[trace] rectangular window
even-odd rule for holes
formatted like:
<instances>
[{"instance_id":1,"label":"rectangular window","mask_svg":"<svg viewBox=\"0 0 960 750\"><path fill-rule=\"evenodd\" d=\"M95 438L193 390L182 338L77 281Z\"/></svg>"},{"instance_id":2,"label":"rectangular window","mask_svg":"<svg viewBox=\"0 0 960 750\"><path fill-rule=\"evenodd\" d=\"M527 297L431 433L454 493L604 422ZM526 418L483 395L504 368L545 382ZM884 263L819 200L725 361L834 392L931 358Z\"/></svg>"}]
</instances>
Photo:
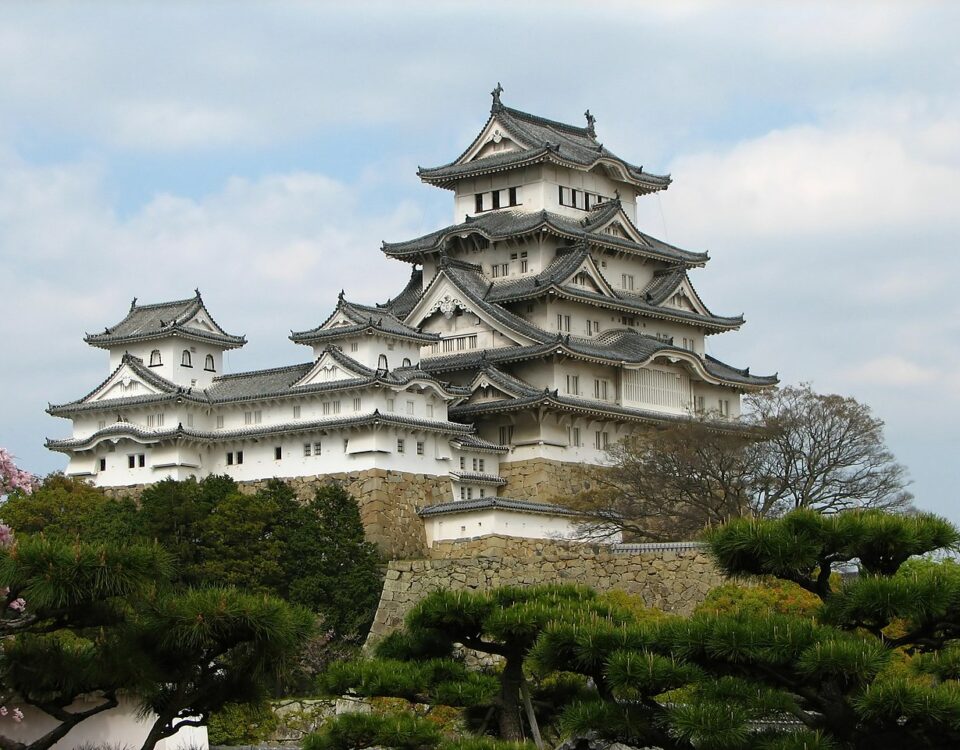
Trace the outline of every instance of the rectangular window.
<instances>
[{"instance_id":1,"label":"rectangular window","mask_svg":"<svg viewBox=\"0 0 960 750\"><path fill-rule=\"evenodd\" d=\"M425 443L422 441L417 441L416 446L417 455L423 456L425 452Z\"/></svg>"},{"instance_id":2,"label":"rectangular window","mask_svg":"<svg viewBox=\"0 0 960 750\"><path fill-rule=\"evenodd\" d=\"M466 490L466 499L468 499L469 500L473 498L473 488L471 487L467 487Z\"/></svg>"},{"instance_id":3,"label":"rectangular window","mask_svg":"<svg viewBox=\"0 0 960 750\"><path fill-rule=\"evenodd\" d=\"M568 201L565 200L566 196L565 191L569 190L562 186L558 186L558 198L560 206L568 205Z\"/></svg>"},{"instance_id":4,"label":"rectangular window","mask_svg":"<svg viewBox=\"0 0 960 750\"><path fill-rule=\"evenodd\" d=\"M138 457L138 467L142 467L141 468L145 466L145 454L139 454Z\"/></svg>"},{"instance_id":5,"label":"rectangular window","mask_svg":"<svg viewBox=\"0 0 960 750\"><path fill-rule=\"evenodd\" d=\"M493 191L491 195L492 199L492 209L500 209L500 191Z\"/></svg>"},{"instance_id":6,"label":"rectangular window","mask_svg":"<svg viewBox=\"0 0 960 750\"><path fill-rule=\"evenodd\" d=\"M292 407L293 419L301 419L301 405L296 405Z\"/></svg>"},{"instance_id":7,"label":"rectangular window","mask_svg":"<svg viewBox=\"0 0 960 750\"><path fill-rule=\"evenodd\" d=\"M472 462L472 468L473 472L477 472L478 470L478 459L473 457Z\"/></svg>"},{"instance_id":8,"label":"rectangular window","mask_svg":"<svg viewBox=\"0 0 960 750\"><path fill-rule=\"evenodd\" d=\"M352 342L351 345L351 352L355 353L359 351L359 343L357 342Z\"/></svg>"},{"instance_id":9,"label":"rectangular window","mask_svg":"<svg viewBox=\"0 0 960 750\"><path fill-rule=\"evenodd\" d=\"M243 464L243 451L237 451L236 454L236 463L239 464Z\"/></svg>"},{"instance_id":10,"label":"rectangular window","mask_svg":"<svg viewBox=\"0 0 960 750\"><path fill-rule=\"evenodd\" d=\"M478 213L484 211L483 204L483 193L475 194L475 211Z\"/></svg>"},{"instance_id":11,"label":"rectangular window","mask_svg":"<svg viewBox=\"0 0 960 750\"><path fill-rule=\"evenodd\" d=\"M103 472L104 471L106 470L106 459L104 458L100 458L99 461L99 471Z\"/></svg>"},{"instance_id":12,"label":"rectangular window","mask_svg":"<svg viewBox=\"0 0 960 750\"><path fill-rule=\"evenodd\" d=\"M353 397L353 408L354 412L358 412L361 410L361 406L362 402L360 397Z\"/></svg>"},{"instance_id":13,"label":"rectangular window","mask_svg":"<svg viewBox=\"0 0 960 750\"><path fill-rule=\"evenodd\" d=\"M484 488L480 488L479 491L479 496L481 499L485 497L485 490Z\"/></svg>"},{"instance_id":14,"label":"rectangular window","mask_svg":"<svg viewBox=\"0 0 960 750\"><path fill-rule=\"evenodd\" d=\"M572 430L572 445L576 447L582 446L580 432L580 428L575 426Z\"/></svg>"},{"instance_id":15,"label":"rectangular window","mask_svg":"<svg viewBox=\"0 0 960 750\"><path fill-rule=\"evenodd\" d=\"M695 396L694 401L695 411L702 414L705 410L705 404L703 396Z\"/></svg>"},{"instance_id":16,"label":"rectangular window","mask_svg":"<svg viewBox=\"0 0 960 750\"><path fill-rule=\"evenodd\" d=\"M570 315L557 314L557 327L558 331L563 332L570 332Z\"/></svg>"},{"instance_id":17,"label":"rectangular window","mask_svg":"<svg viewBox=\"0 0 960 750\"><path fill-rule=\"evenodd\" d=\"M434 414L434 406L431 402L426 405L426 416L429 418L433 418Z\"/></svg>"},{"instance_id":18,"label":"rectangular window","mask_svg":"<svg viewBox=\"0 0 960 750\"><path fill-rule=\"evenodd\" d=\"M244 425L248 425L252 424L252 412L248 411L244 413Z\"/></svg>"},{"instance_id":19,"label":"rectangular window","mask_svg":"<svg viewBox=\"0 0 960 750\"><path fill-rule=\"evenodd\" d=\"M621 287L626 290L634 290L634 276L630 274L621 274Z\"/></svg>"},{"instance_id":20,"label":"rectangular window","mask_svg":"<svg viewBox=\"0 0 960 750\"><path fill-rule=\"evenodd\" d=\"M526 312L529 313L533 313L535 308L534 309L534 304L530 303L526 305Z\"/></svg>"},{"instance_id":21,"label":"rectangular window","mask_svg":"<svg viewBox=\"0 0 960 750\"><path fill-rule=\"evenodd\" d=\"M525 258L520 261L520 272L523 273L527 273L528 271L528 262Z\"/></svg>"},{"instance_id":22,"label":"rectangular window","mask_svg":"<svg viewBox=\"0 0 960 750\"><path fill-rule=\"evenodd\" d=\"M461 471L465 470L466 462L466 461L465 457L461 456L459 459L459 467Z\"/></svg>"},{"instance_id":23,"label":"rectangular window","mask_svg":"<svg viewBox=\"0 0 960 750\"><path fill-rule=\"evenodd\" d=\"M321 450L322 446L321 442L318 441L313 443L313 451L315 456L321 455Z\"/></svg>"},{"instance_id":24,"label":"rectangular window","mask_svg":"<svg viewBox=\"0 0 960 750\"><path fill-rule=\"evenodd\" d=\"M304 457L310 457L312 454L312 444L308 442L303 444L303 453Z\"/></svg>"},{"instance_id":25,"label":"rectangular window","mask_svg":"<svg viewBox=\"0 0 960 750\"><path fill-rule=\"evenodd\" d=\"M387 411L389 412L393 412L395 408L395 403L394 399L387 399L386 403L387 405Z\"/></svg>"},{"instance_id":26,"label":"rectangular window","mask_svg":"<svg viewBox=\"0 0 960 750\"><path fill-rule=\"evenodd\" d=\"M398 438L397 441L396 453L405 453L405 442L403 438Z\"/></svg>"},{"instance_id":27,"label":"rectangular window","mask_svg":"<svg viewBox=\"0 0 960 750\"><path fill-rule=\"evenodd\" d=\"M415 402L409 399L406 403L406 411L407 415L414 415L415 411Z\"/></svg>"},{"instance_id":28,"label":"rectangular window","mask_svg":"<svg viewBox=\"0 0 960 750\"><path fill-rule=\"evenodd\" d=\"M566 377L566 393L573 395L579 395L579 375L567 375Z\"/></svg>"},{"instance_id":29,"label":"rectangular window","mask_svg":"<svg viewBox=\"0 0 960 750\"><path fill-rule=\"evenodd\" d=\"M135 456L133 455L128 455L128 468L131 468L129 469L135 468Z\"/></svg>"},{"instance_id":30,"label":"rectangular window","mask_svg":"<svg viewBox=\"0 0 960 750\"><path fill-rule=\"evenodd\" d=\"M719 402L719 408L721 416L729 416L729 400L720 399Z\"/></svg>"},{"instance_id":31,"label":"rectangular window","mask_svg":"<svg viewBox=\"0 0 960 750\"><path fill-rule=\"evenodd\" d=\"M274 450L274 454L275 460L281 460L282 458L282 447L280 446L276 446Z\"/></svg>"},{"instance_id":32,"label":"rectangular window","mask_svg":"<svg viewBox=\"0 0 960 750\"><path fill-rule=\"evenodd\" d=\"M499 278L500 274L500 267L497 263L491 266L491 276L494 278Z\"/></svg>"},{"instance_id":33,"label":"rectangular window","mask_svg":"<svg viewBox=\"0 0 960 750\"><path fill-rule=\"evenodd\" d=\"M478 462L478 472L483 473L485 469L485 459L479 459Z\"/></svg>"},{"instance_id":34,"label":"rectangular window","mask_svg":"<svg viewBox=\"0 0 960 750\"><path fill-rule=\"evenodd\" d=\"M514 206L518 205L518 196L516 187L510 187L509 190L509 205Z\"/></svg>"},{"instance_id":35,"label":"rectangular window","mask_svg":"<svg viewBox=\"0 0 960 750\"><path fill-rule=\"evenodd\" d=\"M151 428L155 426L156 422L154 414L147 414L146 421L147 427Z\"/></svg>"},{"instance_id":36,"label":"rectangular window","mask_svg":"<svg viewBox=\"0 0 960 750\"><path fill-rule=\"evenodd\" d=\"M325 417L331 414L331 402L323 402L322 408L322 412Z\"/></svg>"},{"instance_id":37,"label":"rectangular window","mask_svg":"<svg viewBox=\"0 0 960 750\"><path fill-rule=\"evenodd\" d=\"M609 434L606 432L597 431L595 434L595 448L598 450L606 450L609 446Z\"/></svg>"},{"instance_id":38,"label":"rectangular window","mask_svg":"<svg viewBox=\"0 0 960 750\"><path fill-rule=\"evenodd\" d=\"M100 430L105 429L106 425L106 421L105 420L102 420L98 421L98 430Z\"/></svg>"},{"instance_id":39,"label":"rectangular window","mask_svg":"<svg viewBox=\"0 0 960 750\"><path fill-rule=\"evenodd\" d=\"M223 428L224 426L224 418L221 414L216 417L216 428Z\"/></svg>"},{"instance_id":40,"label":"rectangular window","mask_svg":"<svg viewBox=\"0 0 960 750\"><path fill-rule=\"evenodd\" d=\"M466 500L466 488L462 487L460 487L460 499L462 500ZM461 531L465 531L465 527L461 527Z\"/></svg>"},{"instance_id":41,"label":"rectangular window","mask_svg":"<svg viewBox=\"0 0 960 750\"><path fill-rule=\"evenodd\" d=\"M501 275L505 277L509 274L509 264L503 263L505 264L501 264Z\"/></svg>"},{"instance_id":42,"label":"rectangular window","mask_svg":"<svg viewBox=\"0 0 960 750\"><path fill-rule=\"evenodd\" d=\"M499 440L501 445L508 445L511 443L513 436L513 425L508 425L499 427Z\"/></svg>"},{"instance_id":43,"label":"rectangular window","mask_svg":"<svg viewBox=\"0 0 960 750\"><path fill-rule=\"evenodd\" d=\"M594 384L594 398L601 400L608 400L608 381L605 380L595 379Z\"/></svg>"},{"instance_id":44,"label":"rectangular window","mask_svg":"<svg viewBox=\"0 0 960 750\"><path fill-rule=\"evenodd\" d=\"M226 464L229 465L233 465L234 463L234 453L232 452L227 452L226 455Z\"/></svg>"},{"instance_id":45,"label":"rectangular window","mask_svg":"<svg viewBox=\"0 0 960 750\"><path fill-rule=\"evenodd\" d=\"M510 260L517 260L518 256L518 254L516 253L511 253L510 256Z\"/></svg>"}]
</instances>

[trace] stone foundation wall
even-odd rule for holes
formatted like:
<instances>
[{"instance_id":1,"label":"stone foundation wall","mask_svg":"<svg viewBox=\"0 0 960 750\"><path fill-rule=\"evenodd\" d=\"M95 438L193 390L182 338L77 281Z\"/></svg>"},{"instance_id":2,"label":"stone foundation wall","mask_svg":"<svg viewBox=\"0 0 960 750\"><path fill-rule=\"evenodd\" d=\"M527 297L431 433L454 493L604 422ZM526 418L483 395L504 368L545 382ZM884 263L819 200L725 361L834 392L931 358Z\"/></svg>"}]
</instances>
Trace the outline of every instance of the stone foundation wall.
<instances>
[{"instance_id":1,"label":"stone foundation wall","mask_svg":"<svg viewBox=\"0 0 960 750\"><path fill-rule=\"evenodd\" d=\"M316 489L331 482L340 482L351 495L357 500L367 539L377 544L383 555L389 559L403 559L424 557L427 552L424 524L416 512L417 507L449 501L451 497L450 478L389 471L381 469L368 470L303 477L283 478L294 490L299 498L305 501L312 497ZM134 485L123 487L103 488L110 496L139 497L146 485ZM263 487L267 480L237 482L242 491L252 493Z\"/></svg>"},{"instance_id":2,"label":"stone foundation wall","mask_svg":"<svg viewBox=\"0 0 960 750\"><path fill-rule=\"evenodd\" d=\"M590 482L585 466L581 463L565 462L542 458L500 463L499 468L500 476L509 483L503 488L502 494L508 497L542 502L563 504L563 500L589 488Z\"/></svg>"},{"instance_id":3,"label":"stone foundation wall","mask_svg":"<svg viewBox=\"0 0 960 750\"><path fill-rule=\"evenodd\" d=\"M380 603L368 641L368 645L401 626L408 611L430 592L443 588L458 590L487 590L503 585L530 585L548 583L574 583L587 585L600 591L619 590L640 596L647 605L678 614L689 614L711 589L725 580L703 548L656 550L618 553L608 546L549 540L536 540L490 535L460 542L435 544L427 559L394 561L389 564Z\"/></svg>"}]
</instances>

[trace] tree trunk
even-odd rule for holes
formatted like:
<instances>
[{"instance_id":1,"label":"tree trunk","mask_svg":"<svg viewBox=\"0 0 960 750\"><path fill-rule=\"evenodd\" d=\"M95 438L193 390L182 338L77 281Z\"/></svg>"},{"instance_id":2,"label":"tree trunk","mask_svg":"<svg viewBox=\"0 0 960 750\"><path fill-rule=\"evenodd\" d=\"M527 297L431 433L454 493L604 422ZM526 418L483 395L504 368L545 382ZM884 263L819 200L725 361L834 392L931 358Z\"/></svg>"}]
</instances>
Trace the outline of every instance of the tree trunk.
<instances>
[{"instance_id":1,"label":"tree trunk","mask_svg":"<svg viewBox=\"0 0 960 750\"><path fill-rule=\"evenodd\" d=\"M528 721L535 744L538 750L544 750L544 744L540 733L538 723L534 711L530 695L529 687L525 677L521 676L521 694Z\"/></svg>"},{"instance_id":2,"label":"tree trunk","mask_svg":"<svg viewBox=\"0 0 960 750\"><path fill-rule=\"evenodd\" d=\"M152 726L140 750L153 750L158 742L167 736L166 728L172 721L174 716L159 715Z\"/></svg>"},{"instance_id":3,"label":"tree trunk","mask_svg":"<svg viewBox=\"0 0 960 750\"><path fill-rule=\"evenodd\" d=\"M520 690L523 677L522 670L522 655L506 657L504 669L501 675L499 729L501 740L520 741L524 738L520 712Z\"/></svg>"},{"instance_id":4,"label":"tree trunk","mask_svg":"<svg viewBox=\"0 0 960 750\"><path fill-rule=\"evenodd\" d=\"M60 721L59 725L27 746L28 750L47 750L68 734L73 727L90 717L117 706L118 702L114 696L107 695L104 703L82 712L72 713L57 707L44 707L43 705L33 704L52 717Z\"/></svg>"}]
</instances>

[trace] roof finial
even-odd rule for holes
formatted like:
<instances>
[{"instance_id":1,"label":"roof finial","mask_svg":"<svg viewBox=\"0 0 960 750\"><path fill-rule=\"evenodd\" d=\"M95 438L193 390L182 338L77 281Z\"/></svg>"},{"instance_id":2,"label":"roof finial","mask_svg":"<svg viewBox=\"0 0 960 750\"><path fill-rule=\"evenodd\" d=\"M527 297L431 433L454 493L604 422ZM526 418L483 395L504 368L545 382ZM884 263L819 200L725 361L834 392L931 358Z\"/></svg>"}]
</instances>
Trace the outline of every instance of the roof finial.
<instances>
[{"instance_id":1,"label":"roof finial","mask_svg":"<svg viewBox=\"0 0 960 750\"><path fill-rule=\"evenodd\" d=\"M621 195L619 189L615 189L614 192L616 201L620 201L621 197Z\"/></svg>"},{"instance_id":2,"label":"roof finial","mask_svg":"<svg viewBox=\"0 0 960 750\"><path fill-rule=\"evenodd\" d=\"M199 288L195 288L195 295L198 299L202 296L201 295Z\"/></svg>"},{"instance_id":3,"label":"roof finial","mask_svg":"<svg viewBox=\"0 0 960 750\"><path fill-rule=\"evenodd\" d=\"M491 111L495 111L501 109L503 105L502 105L501 101L500 96L504 89L498 81L496 88L491 92L492 100L493 98L492 104Z\"/></svg>"},{"instance_id":4,"label":"roof finial","mask_svg":"<svg viewBox=\"0 0 960 750\"><path fill-rule=\"evenodd\" d=\"M587 122L587 126L586 130L591 137L596 137L595 127L594 127L596 118L591 114L589 109L587 109L584 114Z\"/></svg>"},{"instance_id":5,"label":"roof finial","mask_svg":"<svg viewBox=\"0 0 960 750\"><path fill-rule=\"evenodd\" d=\"M338 301L343 301L345 294L345 290L343 289L342 288L338 295Z\"/></svg>"}]
</instances>

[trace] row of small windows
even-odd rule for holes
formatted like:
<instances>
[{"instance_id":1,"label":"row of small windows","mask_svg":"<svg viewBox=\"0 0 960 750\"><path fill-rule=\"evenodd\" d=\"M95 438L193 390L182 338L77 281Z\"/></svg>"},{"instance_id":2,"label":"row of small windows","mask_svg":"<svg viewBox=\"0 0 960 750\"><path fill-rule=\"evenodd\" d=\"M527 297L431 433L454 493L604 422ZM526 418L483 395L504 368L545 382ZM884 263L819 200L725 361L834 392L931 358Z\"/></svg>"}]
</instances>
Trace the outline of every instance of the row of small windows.
<instances>
[{"instance_id":1,"label":"row of small windows","mask_svg":"<svg viewBox=\"0 0 960 750\"><path fill-rule=\"evenodd\" d=\"M431 345L431 353L434 354L468 350L477 348L478 344L478 337L475 333L470 335L446 338L436 342Z\"/></svg>"},{"instance_id":2,"label":"row of small windows","mask_svg":"<svg viewBox=\"0 0 960 750\"><path fill-rule=\"evenodd\" d=\"M495 210L504 207L512 207L520 205L519 198L519 190L516 186L511 188L475 194L475 212L478 213L491 210Z\"/></svg>"},{"instance_id":3,"label":"row of small windows","mask_svg":"<svg viewBox=\"0 0 960 750\"><path fill-rule=\"evenodd\" d=\"M594 448L597 450L607 450L610 444L609 433L604 431L596 431L594 434ZM584 447L581 438L581 431L579 427L570 427L568 430L568 444L572 447Z\"/></svg>"},{"instance_id":4,"label":"row of small windows","mask_svg":"<svg viewBox=\"0 0 960 750\"><path fill-rule=\"evenodd\" d=\"M396 453L402 454L406 452L406 440L398 437L396 447ZM416 441L416 454L421 456L425 455L425 441Z\"/></svg>"},{"instance_id":5,"label":"row of small windows","mask_svg":"<svg viewBox=\"0 0 960 750\"><path fill-rule=\"evenodd\" d=\"M474 498L474 487L460 487L460 500L470 500ZM486 495L485 492L485 488L478 488L478 497L483 499ZM461 528L465 530L465 526Z\"/></svg>"},{"instance_id":6,"label":"row of small windows","mask_svg":"<svg viewBox=\"0 0 960 750\"><path fill-rule=\"evenodd\" d=\"M525 251L518 253L510 253L510 261L519 261L519 273L524 274L529 271L528 253ZM491 278L498 278L510 276L511 265L510 263L491 264Z\"/></svg>"},{"instance_id":7,"label":"row of small windows","mask_svg":"<svg viewBox=\"0 0 960 750\"><path fill-rule=\"evenodd\" d=\"M472 458L472 471L475 473L483 473L485 470L485 459L481 458ZM466 457L461 456L459 459L459 467L461 471L465 471L467 466Z\"/></svg>"},{"instance_id":8,"label":"row of small windows","mask_svg":"<svg viewBox=\"0 0 960 750\"><path fill-rule=\"evenodd\" d=\"M162 366L162 358L160 350L154 348L150 355L150 367ZM181 362L181 367L193 367L192 360L192 352L186 349L182 351ZM215 361L213 355L207 354L205 358L204 370L212 372L215 372Z\"/></svg>"},{"instance_id":9,"label":"row of small windows","mask_svg":"<svg viewBox=\"0 0 960 750\"><path fill-rule=\"evenodd\" d=\"M597 205L610 199L601 195L567 187L559 186L559 204L563 206L585 210L589 210Z\"/></svg>"}]
</instances>

